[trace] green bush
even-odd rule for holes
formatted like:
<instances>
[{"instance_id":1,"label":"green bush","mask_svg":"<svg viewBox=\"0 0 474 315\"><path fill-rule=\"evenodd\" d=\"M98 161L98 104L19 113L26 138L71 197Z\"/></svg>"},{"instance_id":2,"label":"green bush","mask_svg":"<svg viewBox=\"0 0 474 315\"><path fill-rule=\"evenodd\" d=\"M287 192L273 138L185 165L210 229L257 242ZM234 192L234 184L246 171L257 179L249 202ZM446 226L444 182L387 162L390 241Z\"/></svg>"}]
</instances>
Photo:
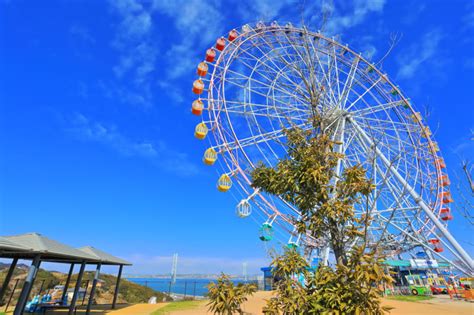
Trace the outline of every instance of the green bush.
<instances>
[{"instance_id":1,"label":"green bush","mask_svg":"<svg viewBox=\"0 0 474 315\"><path fill-rule=\"evenodd\" d=\"M209 301L208 305L209 311L215 314L229 315L237 313L239 314L243 314L241 307L242 303L248 300L248 296L253 294L257 289L256 284L244 284L240 283L236 285L231 281L227 275L221 274L216 283L212 282L208 285L208 293Z\"/></svg>"}]
</instances>

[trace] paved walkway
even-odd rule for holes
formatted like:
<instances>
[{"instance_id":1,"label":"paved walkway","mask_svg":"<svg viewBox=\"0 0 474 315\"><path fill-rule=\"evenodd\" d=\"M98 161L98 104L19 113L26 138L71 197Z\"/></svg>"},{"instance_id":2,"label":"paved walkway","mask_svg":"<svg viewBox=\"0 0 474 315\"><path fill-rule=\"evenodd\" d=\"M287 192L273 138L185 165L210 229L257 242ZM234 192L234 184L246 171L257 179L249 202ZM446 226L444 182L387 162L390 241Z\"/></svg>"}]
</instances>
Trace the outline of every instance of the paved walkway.
<instances>
[{"instance_id":1,"label":"paved walkway","mask_svg":"<svg viewBox=\"0 0 474 315\"><path fill-rule=\"evenodd\" d=\"M150 304L138 304L128 305L124 304L118 305L115 310L111 310L109 305L93 305L91 312L91 314L96 315L149 315L160 308L168 304L169 303ZM47 311L46 315L62 315L67 314L68 310L57 310L53 311ZM82 307L77 310L77 315L85 315L85 307ZM6 314L10 315L13 314L13 309ZM31 313L27 313L23 313L26 314L31 315Z\"/></svg>"},{"instance_id":2,"label":"paved walkway","mask_svg":"<svg viewBox=\"0 0 474 315\"><path fill-rule=\"evenodd\" d=\"M386 299L383 299L383 305L395 307L395 309L391 310L390 315L418 315L422 314L437 315L474 315L474 303L462 301L455 301L451 300L446 296L438 296L433 299L419 302L405 302ZM267 292L259 291L251 297L249 299L243 306L243 310L248 314L256 315L263 314L261 311L266 302L271 296L271 292ZM170 312L170 315L208 315L213 313L207 312L206 302L203 301L198 308L190 310L186 310Z\"/></svg>"},{"instance_id":3,"label":"paved walkway","mask_svg":"<svg viewBox=\"0 0 474 315\"><path fill-rule=\"evenodd\" d=\"M131 315L129 314L138 315L148 315L160 308L165 306L168 303L161 303L159 304L137 304L107 313L107 315Z\"/></svg>"}]
</instances>

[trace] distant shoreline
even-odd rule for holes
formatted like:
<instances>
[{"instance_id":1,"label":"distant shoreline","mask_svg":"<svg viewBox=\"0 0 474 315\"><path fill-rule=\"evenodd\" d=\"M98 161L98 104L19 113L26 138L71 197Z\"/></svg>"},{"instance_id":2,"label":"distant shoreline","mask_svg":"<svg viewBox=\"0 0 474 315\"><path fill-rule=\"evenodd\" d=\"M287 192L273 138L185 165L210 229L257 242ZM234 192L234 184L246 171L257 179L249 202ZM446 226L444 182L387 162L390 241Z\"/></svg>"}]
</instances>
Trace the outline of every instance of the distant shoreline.
<instances>
[{"instance_id":1,"label":"distant shoreline","mask_svg":"<svg viewBox=\"0 0 474 315\"><path fill-rule=\"evenodd\" d=\"M218 278L221 275L207 274L185 274L181 275L176 275L176 279L204 279L209 280L209 279L213 280ZM124 278L131 279L171 279L170 275L166 275L124 275ZM244 277L241 275L229 275L229 278L233 279L244 280ZM256 275L248 275L247 278L249 280L254 280L262 276L261 275Z\"/></svg>"}]
</instances>

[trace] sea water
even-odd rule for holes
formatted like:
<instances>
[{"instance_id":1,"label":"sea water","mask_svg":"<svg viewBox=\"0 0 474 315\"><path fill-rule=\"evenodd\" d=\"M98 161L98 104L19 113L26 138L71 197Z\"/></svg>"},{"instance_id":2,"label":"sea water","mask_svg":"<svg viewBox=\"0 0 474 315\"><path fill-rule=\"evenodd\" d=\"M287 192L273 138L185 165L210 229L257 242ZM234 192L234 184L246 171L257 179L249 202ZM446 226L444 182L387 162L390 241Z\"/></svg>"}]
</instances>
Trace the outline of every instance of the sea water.
<instances>
[{"instance_id":1,"label":"sea water","mask_svg":"<svg viewBox=\"0 0 474 315\"><path fill-rule=\"evenodd\" d=\"M208 293L207 287L210 282L215 282L215 279L196 279L190 278L184 279L176 279L175 283L172 283L170 279L148 278L130 278L126 279L133 282L153 289L165 293L169 293L182 296L191 297L195 296L200 297L204 296ZM235 284L240 283L244 283L247 281L236 279L232 280ZM251 280L246 282L252 282Z\"/></svg>"}]
</instances>

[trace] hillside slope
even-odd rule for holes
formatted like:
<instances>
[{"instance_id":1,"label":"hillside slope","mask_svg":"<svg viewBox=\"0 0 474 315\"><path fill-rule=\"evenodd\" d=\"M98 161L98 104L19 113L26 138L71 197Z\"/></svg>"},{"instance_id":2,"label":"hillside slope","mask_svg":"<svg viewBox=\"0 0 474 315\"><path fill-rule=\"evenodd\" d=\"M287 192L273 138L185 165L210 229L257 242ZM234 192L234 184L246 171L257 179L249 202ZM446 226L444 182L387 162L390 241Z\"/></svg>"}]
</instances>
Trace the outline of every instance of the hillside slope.
<instances>
[{"instance_id":1,"label":"hillside slope","mask_svg":"<svg viewBox=\"0 0 474 315\"><path fill-rule=\"evenodd\" d=\"M157 301L172 300L169 296L165 294L129 281L125 279L121 279L118 299L117 303L140 303L147 302L151 296L155 296ZM40 269L37 276L32 290L31 296L39 294L41 288L41 294L45 294L47 290L51 289L56 285L64 285L67 275L59 272ZM113 275L101 274L99 279L101 280L96 290L95 299L96 303L101 304L109 304L112 302L117 278ZM8 290L4 297L3 304L6 303L18 279L18 285L13 296L13 303L14 305L20 293L23 282L26 277L28 269L27 265L18 265L10 282ZM94 272L84 272L83 279L81 287L85 289L87 284L87 293L89 293L91 288ZM3 264L0 267L0 284L5 278L8 265ZM77 278L77 274L73 274L69 288L74 288ZM78 303L81 304L83 300L79 300ZM87 303L87 296L84 303Z\"/></svg>"}]
</instances>

